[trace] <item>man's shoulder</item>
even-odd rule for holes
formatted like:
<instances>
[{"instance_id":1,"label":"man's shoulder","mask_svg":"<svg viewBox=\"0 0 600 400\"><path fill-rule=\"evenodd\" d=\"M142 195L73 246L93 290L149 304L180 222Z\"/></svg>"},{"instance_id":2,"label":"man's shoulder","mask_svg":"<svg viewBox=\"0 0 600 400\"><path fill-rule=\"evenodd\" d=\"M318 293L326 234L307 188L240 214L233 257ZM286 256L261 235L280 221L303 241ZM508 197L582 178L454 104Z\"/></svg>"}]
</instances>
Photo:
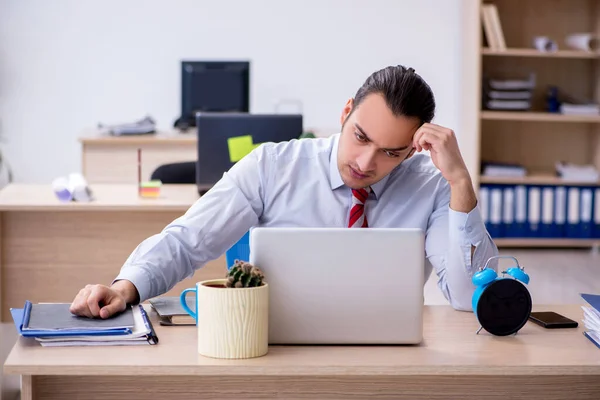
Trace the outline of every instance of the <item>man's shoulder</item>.
<instances>
[{"instance_id":1,"label":"man's shoulder","mask_svg":"<svg viewBox=\"0 0 600 400\"><path fill-rule=\"evenodd\" d=\"M272 161L290 162L299 159L304 159L317 158L324 154L329 154L331 150L335 135L328 137L293 139L288 141L278 142L269 142L261 144L257 149L258 152L267 157Z\"/></svg>"}]
</instances>

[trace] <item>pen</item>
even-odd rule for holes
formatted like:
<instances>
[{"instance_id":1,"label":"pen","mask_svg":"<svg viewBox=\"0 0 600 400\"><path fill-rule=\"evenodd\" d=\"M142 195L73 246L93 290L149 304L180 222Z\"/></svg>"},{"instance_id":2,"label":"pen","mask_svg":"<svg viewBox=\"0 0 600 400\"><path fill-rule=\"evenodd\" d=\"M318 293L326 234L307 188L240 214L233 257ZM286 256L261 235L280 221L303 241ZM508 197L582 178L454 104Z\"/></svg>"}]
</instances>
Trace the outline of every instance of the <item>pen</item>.
<instances>
[{"instance_id":1,"label":"pen","mask_svg":"<svg viewBox=\"0 0 600 400\"><path fill-rule=\"evenodd\" d=\"M138 194L142 193L141 192L141 152L141 148L138 148L137 152L137 156L138 160L137 159L138 165L137 164L138 179Z\"/></svg>"},{"instance_id":2,"label":"pen","mask_svg":"<svg viewBox=\"0 0 600 400\"><path fill-rule=\"evenodd\" d=\"M139 305L146 327L150 332L147 336L150 344L157 344L159 340L155 332L152 324L142 304Z\"/></svg>"},{"instance_id":3,"label":"pen","mask_svg":"<svg viewBox=\"0 0 600 400\"><path fill-rule=\"evenodd\" d=\"M32 307L32 303L28 300L26 300L25 303L23 317L21 323L21 329L23 330L28 329L29 325L29 321Z\"/></svg>"}]
</instances>

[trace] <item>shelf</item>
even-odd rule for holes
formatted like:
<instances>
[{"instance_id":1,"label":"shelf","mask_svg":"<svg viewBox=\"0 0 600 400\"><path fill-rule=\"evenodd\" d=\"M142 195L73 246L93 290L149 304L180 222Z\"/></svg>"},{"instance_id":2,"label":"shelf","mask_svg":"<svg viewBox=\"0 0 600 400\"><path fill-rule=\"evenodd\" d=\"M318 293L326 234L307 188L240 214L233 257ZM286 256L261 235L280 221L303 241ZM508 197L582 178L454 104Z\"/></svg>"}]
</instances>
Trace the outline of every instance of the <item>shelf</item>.
<instances>
[{"instance_id":1,"label":"shelf","mask_svg":"<svg viewBox=\"0 0 600 400\"><path fill-rule=\"evenodd\" d=\"M560 185L570 186L575 185L600 186L600 182L580 181L565 180L561 178L549 175L532 175L524 177L493 177L481 175L480 178L480 182L486 184L518 184L551 185L562 186Z\"/></svg>"},{"instance_id":2,"label":"shelf","mask_svg":"<svg viewBox=\"0 0 600 400\"><path fill-rule=\"evenodd\" d=\"M568 115L543 112L517 111L492 111L486 110L480 112L481 118L485 120L495 120L518 121L550 122L567 122L590 123L600 123L600 115Z\"/></svg>"},{"instance_id":3,"label":"shelf","mask_svg":"<svg viewBox=\"0 0 600 400\"><path fill-rule=\"evenodd\" d=\"M573 50L559 50L555 52L543 52L535 49L519 48L511 48L504 50L494 50L487 48L482 48L482 54L486 56L522 57L556 58L586 59L596 59L600 58L600 53L594 52L589 52Z\"/></svg>"},{"instance_id":4,"label":"shelf","mask_svg":"<svg viewBox=\"0 0 600 400\"><path fill-rule=\"evenodd\" d=\"M600 247L600 239L576 239L560 238L556 239L552 238L498 238L493 240L498 247L542 247L546 248L555 247L560 248L575 247L579 248Z\"/></svg>"}]
</instances>

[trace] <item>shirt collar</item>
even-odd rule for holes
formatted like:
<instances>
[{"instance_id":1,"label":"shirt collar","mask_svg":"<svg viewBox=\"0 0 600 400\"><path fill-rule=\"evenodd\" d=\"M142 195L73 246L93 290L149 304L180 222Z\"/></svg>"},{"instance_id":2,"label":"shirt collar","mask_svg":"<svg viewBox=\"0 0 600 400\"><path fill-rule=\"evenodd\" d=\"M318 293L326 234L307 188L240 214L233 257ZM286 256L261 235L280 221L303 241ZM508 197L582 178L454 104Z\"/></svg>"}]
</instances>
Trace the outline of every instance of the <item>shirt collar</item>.
<instances>
[{"instance_id":1,"label":"shirt collar","mask_svg":"<svg viewBox=\"0 0 600 400\"><path fill-rule=\"evenodd\" d=\"M333 135L333 140L332 147L330 155L330 182L332 190L337 189L342 186L345 186L341 177L337 163L338 148L340 133ZM389 174L371 186L372 191L377 199L380 197L385 187L390 175Z\"/></svg>"}]
</instances>

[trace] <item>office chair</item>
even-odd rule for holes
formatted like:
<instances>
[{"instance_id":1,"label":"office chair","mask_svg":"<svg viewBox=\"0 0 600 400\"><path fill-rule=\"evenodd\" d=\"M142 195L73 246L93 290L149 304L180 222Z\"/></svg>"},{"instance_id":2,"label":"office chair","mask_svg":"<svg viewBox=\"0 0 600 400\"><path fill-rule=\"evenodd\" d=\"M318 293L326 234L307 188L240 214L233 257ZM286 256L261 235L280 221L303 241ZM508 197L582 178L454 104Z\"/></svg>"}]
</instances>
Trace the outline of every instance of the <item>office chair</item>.
<instances>
[{"instance_id":1,"label":"office chair","mask_svg":"<svg viewBox=\"0 0 600 400\"><path fill-rule=\"evenodd\" d=\"M164 184L196 184L196 162L181 162L177 163L164 164L154 170L151 176L151 180L160 180Z\"/></svg>"},{"instance_id":2,"label":"office chair","mask_svg":"<svg viewBox=\"0 0 600 400\"><path fill-rule=\"evenodd\" d=\"M250 232L248 231L230 248L226 252L226 262L228 271L234 264L236 259L245 261L249 263L250 250L250 246L249 242L250 236Z\"/></svg>"}]
</instances>

